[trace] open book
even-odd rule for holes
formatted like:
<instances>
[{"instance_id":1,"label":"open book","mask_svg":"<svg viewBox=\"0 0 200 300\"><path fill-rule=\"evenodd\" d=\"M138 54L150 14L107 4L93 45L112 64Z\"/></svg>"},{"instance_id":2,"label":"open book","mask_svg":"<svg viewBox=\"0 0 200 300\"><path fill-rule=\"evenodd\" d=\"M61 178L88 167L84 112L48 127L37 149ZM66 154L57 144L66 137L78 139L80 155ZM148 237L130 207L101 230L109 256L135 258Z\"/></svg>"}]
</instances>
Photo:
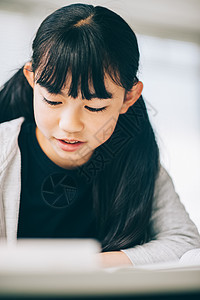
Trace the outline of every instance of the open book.
<instances>
[{"instance_id":1,"label":"open book","mask_svg":"<svg viewBox=\"0 0 200 300\"><path fill-rule=\"evenodd\" d=\"M149 264L133 266L128 266L113 267L105 269L106 271L110 273L117 272L128 272L147 271L157 271L184 270L200 270L200 248L199 248L188 251L180 258L180 260L171 261L158 263Z\"/></svg>"},{"instance_id":2,"label":"open book","mask_svg":"<svg viewBox=\"0 0 200 300\"><path fill-rule=\"evenodd\" d=\"M181 264L191 264L200 265L200 248L196 248L198 249L194 249L187 252L182 256L179 262Z\"/></svg>"},{"instance_id":3,"label":"open book","mask_svg":"<svg viewBox=\"0 0 200 300\"><path fill-rule=\"evenodd\" d=\"M180 259L180 260L168 262L151 264L148 265L136 266L136 269L155 270L162 270L181 269L200 269L200 248L196 248L198 249L193 249L189 251L186 252Z\"/></svg>"}]
</instances>

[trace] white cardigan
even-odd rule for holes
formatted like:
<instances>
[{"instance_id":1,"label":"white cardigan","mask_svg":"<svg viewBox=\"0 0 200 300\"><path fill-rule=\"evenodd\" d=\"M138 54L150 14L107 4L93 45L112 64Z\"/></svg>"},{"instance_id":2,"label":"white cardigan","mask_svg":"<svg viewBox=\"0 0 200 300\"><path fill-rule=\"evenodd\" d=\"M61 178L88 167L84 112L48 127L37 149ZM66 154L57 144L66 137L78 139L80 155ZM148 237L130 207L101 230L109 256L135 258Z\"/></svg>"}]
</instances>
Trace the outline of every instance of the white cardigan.
<instances>
[{"instance_id":1,"label":"white cardigan","mask_svg":"<svg viewBox=\"0 0 200 300\"><path fill-rule=\"evenodd\" d=\"M191 220L174 189L172 181L165 169L161 167L159 175L156 182L153 203L153 207L150 225L151 241L145 244L136 246L130 249L122 250L130 259L134 265L148 264L167 261L177 260L186 252L194 248L200 248L200 237L197 228ZM6 238L8 243L12 243L16 241L17 237L17 233L19 209L21 186L21 156L18 144L18 138L21 126L23 122L24 118L21 118L0 124L0 238Z\"/></svg>"}]
</instances>

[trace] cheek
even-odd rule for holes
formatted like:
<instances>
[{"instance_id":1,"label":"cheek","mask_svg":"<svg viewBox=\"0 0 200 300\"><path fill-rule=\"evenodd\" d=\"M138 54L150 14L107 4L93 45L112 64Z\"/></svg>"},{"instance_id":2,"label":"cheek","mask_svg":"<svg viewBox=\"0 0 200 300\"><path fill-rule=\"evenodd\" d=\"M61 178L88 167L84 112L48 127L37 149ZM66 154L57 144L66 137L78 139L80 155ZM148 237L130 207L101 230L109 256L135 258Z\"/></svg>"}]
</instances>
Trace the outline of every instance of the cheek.
<instances>
[{"instance_id":1,"label":"cheek","mask_svg":"<svg viewBox=\"0 0 200 300\"><path fill-rule=\"evenodd\" d=\"M101 122L96 122L93 126L93 136L98 143L103 143L109 139L113 133L116 126L117 121L118 119L118 115L114 115L112 113L109 117L105 118L102 119Z\"/></svg>"},{"instance_id":2,"label":"cheek","mask_svg":"<svg viewBox=\"0 0 200 300\"><path fill-rule=\"evenodd\" d=\"M44 131L51 128L53 125L53 120L55 120L55 117L52 116L52 114L48 108L42 103L38 103L36 100L34 103L34 110L35 120L37 127L43 131Z\"/></svg>"}]
</instances>

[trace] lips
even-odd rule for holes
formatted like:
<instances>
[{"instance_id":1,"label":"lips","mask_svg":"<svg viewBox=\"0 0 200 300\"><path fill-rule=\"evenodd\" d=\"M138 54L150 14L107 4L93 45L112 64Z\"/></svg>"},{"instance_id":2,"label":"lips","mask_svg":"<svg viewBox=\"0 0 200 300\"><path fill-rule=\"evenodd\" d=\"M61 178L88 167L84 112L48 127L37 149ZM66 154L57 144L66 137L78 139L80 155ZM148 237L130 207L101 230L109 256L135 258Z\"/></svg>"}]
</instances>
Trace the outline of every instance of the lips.
<instances>
[{"instance_id":1,"label":"lips","mask_svg":"<svg viewBox=\"0 0 200 300\"><path fill-rule=\"evenodd\" d=\"M67 140L61 140L64 142L70 144L74 144L79 142L80 141L70 140L71 141Z\"/></svg>"},{"instance_id":2,"label":"lips","mask_svg":"<svg viewBox=\"0 0 200 300\"><path fill-rule=\"evenodd\" d=\"M57 139L63 141L67 143L81 142L84 142L76 139Z\"/></svg>"},{"instance_id":3,"label":"lips","mask_svg":"<svg viewBox=\"0 0 200 300\"><path fill-rule=\"evenodd\" d=\"M68 151L70 152L78 150L85 142L83 142L75 140L58 139L57 139L57 143L60 148L64 151Z\"/></svg>"}]
</instances>

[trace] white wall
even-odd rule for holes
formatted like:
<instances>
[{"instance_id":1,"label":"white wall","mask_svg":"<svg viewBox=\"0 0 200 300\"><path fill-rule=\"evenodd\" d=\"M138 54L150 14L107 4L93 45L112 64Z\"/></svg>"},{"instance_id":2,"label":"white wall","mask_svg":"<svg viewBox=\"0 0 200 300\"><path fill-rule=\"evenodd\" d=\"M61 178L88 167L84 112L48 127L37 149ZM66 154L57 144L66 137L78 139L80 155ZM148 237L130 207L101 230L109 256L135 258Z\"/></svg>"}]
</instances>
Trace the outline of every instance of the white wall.
<instances>
[{"instance_id":1,"label":"white wall","mask_svg":"<svg viewBox=\"0 0 200 300\"><path fill-rule=\"evenodd\" d=\"M175 187L188 211L191 217L197 225L200 232L200 155L200 120L199 115L200 107L200 45L196 43L138 34L139 45L141 53L141 62L139 76L142 80L144 84L144 96L147 101L147 106L152 123L155 129L159 145L160 145L162 162L174 180ZM30 58L31 52L31 44L36 30L45 13L49 13L50 9L44 9L39 13L39 3L37 9L20 11L20 9L16 10L9 9L0 11L0 81L0 86L9 78L16 68L20 67L26 61ZM123 7L123 12L127 16L129 23L133 21L130 12ZM108 1L109 5L116 1ZM164 35L166 38L166 31Z\"/></svg>"},{"instance_id":2,"label":"white wall","mask_svg":"<svg viewBox=\"0 0 200 300\"><path fill-rule=\"evenodd\" d=\"M200 46L197 44L172 40L143 36L139 36L139 41L141 57L140 77L144 83L144 96L147 101L147 107L149 107L149 115L156 132L161 151L161 159L164 165L174 180L175 188L188 211L200 230L200 132L200 66Z\"/></svg>"}]
</instances>

